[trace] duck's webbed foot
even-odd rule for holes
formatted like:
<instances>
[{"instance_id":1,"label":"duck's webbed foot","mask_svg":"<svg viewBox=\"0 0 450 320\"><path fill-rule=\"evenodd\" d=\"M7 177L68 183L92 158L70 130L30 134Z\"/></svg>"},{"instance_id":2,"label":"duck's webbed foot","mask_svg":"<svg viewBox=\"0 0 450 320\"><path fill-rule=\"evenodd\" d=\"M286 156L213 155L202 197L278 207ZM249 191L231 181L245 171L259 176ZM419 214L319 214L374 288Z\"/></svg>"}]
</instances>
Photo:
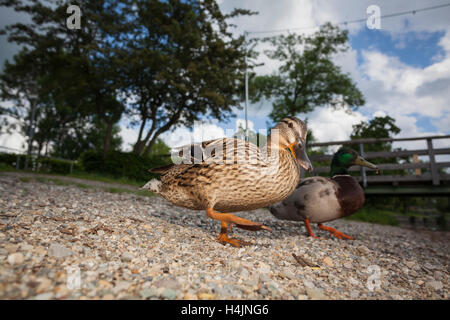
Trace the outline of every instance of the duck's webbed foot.
<instances>
[{"instance_id":1,"label":"duck's webbed foot","mask_svg":"<svg viewBox=\"0 0 450 320\"><path fill-rule=\"evenodd\" d=\"M227 223L222 221L221 232L218 237L218 242L224 245L229 244L235 247L239 247L249 245L253 243L242 240L234 238L229 238L227 234Z\"/></svg>"},{"instance_id":2,"label":"duck's webbed foot","mask_svg":"<svg viewBox=\"0 0 450 320\"><path fill-rule=\"evenodd\" d=\"M248 220L244 218L238 217L230 213L219 213L214 210L215 209L209 208L206 211L207 215L213 219L228 223L232 223L236 225L237 227L248 230L253 231L257 231L262 229L265 230L272 231L272 229L259 223Z\"/></svg>"},{"instance_id":3,"label":"duck's webbed foot","mask_svg":"<svg viewBox=\"0 0 450 320\"><path fill-rule=\"evenodd\" d=\"M333 235L339 239L343 239L344 238L352 240L354 240L354 238L339 231L331 227L325 226L319 223L318 226L321 229L329 232Z\"/></svg>"},{"instance_id":4,"label":"duck's webbed foot","mask_svg":"<svg viewBox=\"0 0 450 320\"><path fill-rule=\"evenodd\" d=\"M308 218L305 218L304 221L306 228L308 232L309 236L315 239L320 239L320 237L314 235L314 234L311 227L310 222Z\"/></svg>"},{"instance_id":5,"label":"duck's webbed foot","mask_svg":"<svg viewBox=\"0 0 450 320\"><path fill-rule=\"evenodd\" d=\"M250 245L250 242L243 241L238 239L230 238L227 235L228 228L232 229L230 224L235 224L237 227L248 230L255 231L263 229L264 230L272 231L272 229L261 224L242 218L233 215L229 213L219 213L209 207L206 211L207 215L213 219L221 221L221 232L218 237L218 241L223 244L227 244L228 243L236 247L240 247L243 245Z\"/></svg>"}]
</instances>

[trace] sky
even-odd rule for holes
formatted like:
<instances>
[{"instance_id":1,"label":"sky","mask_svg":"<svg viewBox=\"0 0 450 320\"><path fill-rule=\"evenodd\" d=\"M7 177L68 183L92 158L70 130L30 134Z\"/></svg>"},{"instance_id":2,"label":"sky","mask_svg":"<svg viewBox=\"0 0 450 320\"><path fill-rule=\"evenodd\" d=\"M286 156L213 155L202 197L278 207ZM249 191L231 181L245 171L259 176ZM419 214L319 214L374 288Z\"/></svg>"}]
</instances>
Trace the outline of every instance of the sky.
<instances>
[{"instance_id":1,"label":"sky","mask_svg":"<svg viewBox=\"0 0 450 320\"><path fill-rule=\"evenodd\" d=\"M354 112L348 113L343 110L335 110L325 107L318 107L312 113L295 115L302 119L308 119L308 125L319 142L343 140L348 139L354 124L371 119L376 116L388 115L394 118L401 131L396 137L410 137L445 134L450 134L450 6L448 7L391 18L381 18L381 29L369 29L365 22L342 26L349 30L349 50L334 57L335 63L351 76L366 99L366 103ZM313 0L218 0L223 13L229 12L236 7L259 11L258 15L235 18L232 22L238 26L233 30L237 34L241 34L245 31L256 31L303 28L322 24L328 22L336 23L369 17L365 10L371 5L378 5L382 16L394 13L420 9L450 2L450 0L394 0L388 1L345 0L335 1ZM235 109L236 117L226 122L212 122L203 124L203 130L182 127L166 133L161 137L172 147L183 145L192 139L196 141L227 136L240 124L244 124L244 111ZM264 101L249 105L249 127L254 130L267 129L268 115L271 110L271 101ZM127 119L123 118L120 123L122 136L124 140L123 150L130 150L130 146L136 141L138 129L129 127ZM277 62L271 60L261 54L256 62L265 64L256 69L257 74L270 74L278 69ZM4 37L0 37L0 64L6 58L10 58L17 48L7 43ZM0 136L0 145L19 147L21 138L17 136ZM395 147L416 148L425 148L425 141L396 143ZM1 25L12 22L17 16L0 8ZM437 148L450 145L449 139L435 140ZM310 34L318 29L311 28L293 32Z\"/></svg>"}]
</instances>

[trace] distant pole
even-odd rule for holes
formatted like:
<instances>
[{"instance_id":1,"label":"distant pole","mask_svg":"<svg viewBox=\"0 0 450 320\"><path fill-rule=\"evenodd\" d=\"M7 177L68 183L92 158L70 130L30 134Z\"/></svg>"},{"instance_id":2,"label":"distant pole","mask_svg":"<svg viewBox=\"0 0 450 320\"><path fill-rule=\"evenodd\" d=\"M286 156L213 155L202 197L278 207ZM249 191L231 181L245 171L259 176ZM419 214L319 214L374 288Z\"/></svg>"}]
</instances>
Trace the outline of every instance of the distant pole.
<instances>
[{"instance_id":1,"label":"distant pole","mask_svg":"<svg viewBox=\"0 0 450 320\"><path fill-rule=\"evenodd\" d=\"M367 188L367 183L366 168L362 166L361 167L361 173L363 185L364 188ZM363 158L364 156L364 148L362 143L359 144L360 154Z\"/></svg>"},{"instance_id":2,"label":"distant pole","mask_svg":"<svg viewBox=\"0 0 450 320\"><path fill-rule=\"evenodd\" d=\"M245 30L244 34L245 48L245 141L248 141L248 77L247 58L247 38L248 34Z\"/></svg>"}]
</instances>

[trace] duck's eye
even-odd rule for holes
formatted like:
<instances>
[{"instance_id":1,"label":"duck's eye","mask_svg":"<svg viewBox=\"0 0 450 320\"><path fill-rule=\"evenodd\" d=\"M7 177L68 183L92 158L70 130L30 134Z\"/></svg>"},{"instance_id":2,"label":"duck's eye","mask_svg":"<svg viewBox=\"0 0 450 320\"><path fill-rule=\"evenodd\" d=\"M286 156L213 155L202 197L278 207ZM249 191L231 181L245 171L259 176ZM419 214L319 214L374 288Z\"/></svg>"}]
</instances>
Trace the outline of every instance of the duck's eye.
<instances>
[{"instance_id":1,"label":"duck's eye","mask_svg":"<svg viewBox=\"0 0 450 320\"><path fill-rule=\"evenodd\" d=\"M289 122L288 125L290 128L293 128L293 123L291 122Z\"/></svg>"}]
</instances>

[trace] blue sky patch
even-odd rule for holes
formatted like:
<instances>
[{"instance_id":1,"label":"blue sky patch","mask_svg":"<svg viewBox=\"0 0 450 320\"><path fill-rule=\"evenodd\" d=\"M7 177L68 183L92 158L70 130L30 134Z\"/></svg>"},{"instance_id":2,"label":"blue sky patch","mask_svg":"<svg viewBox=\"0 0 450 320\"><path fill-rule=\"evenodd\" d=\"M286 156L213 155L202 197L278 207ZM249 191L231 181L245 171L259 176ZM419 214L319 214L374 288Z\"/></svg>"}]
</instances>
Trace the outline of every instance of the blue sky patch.
<instances>
[{"instance_id":1,"label":"blue sky patch","mask_svg":"<svg viewBox=\"0 0 450 320\"><path fill-rule=\"evenodd\" d=\"M364 27L360 32L349 37L351 47L358 51L358 63L362 63L361 50L376 50L381 52L386 55L398 57L405 64L415 67L424 68L436 62L436 58L440 56L444 56L444 51L439 45L440 39L445 35L445 31L431 32L408 32L393 36L389 32L382 30L372 30Z\"/></svg>"}]
</instances>

